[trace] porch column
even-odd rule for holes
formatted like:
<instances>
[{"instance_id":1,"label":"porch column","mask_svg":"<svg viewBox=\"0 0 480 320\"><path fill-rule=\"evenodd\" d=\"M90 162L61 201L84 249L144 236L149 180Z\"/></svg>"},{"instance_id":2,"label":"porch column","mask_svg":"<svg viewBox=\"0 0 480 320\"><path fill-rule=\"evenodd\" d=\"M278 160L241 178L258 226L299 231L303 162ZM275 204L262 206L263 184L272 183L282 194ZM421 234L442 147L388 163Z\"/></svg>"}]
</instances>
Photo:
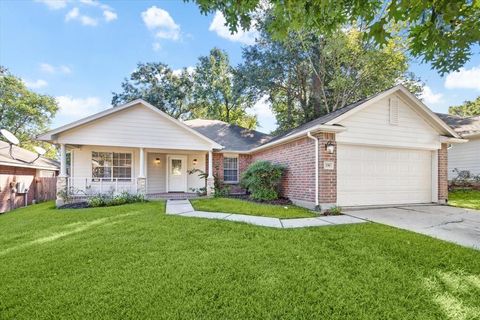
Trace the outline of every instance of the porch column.
<instances>
[{"instance_id":1,"label":"porch column","mask_svg":"<svg viewBox=\"0 0 480 320\"><path fill-rule=\"evenodd\" d=\"M56 182L56 206L59 207L63 205L67 202L68 196L68 179L66 167L67 166L66 159L66 148L65 144L60 144L60 172Z\"/></svg>"},{"instance_id":2,"label":"porch column","mask_svg":"<svg viewBox=\"0 0 480 320\"><path fill-rule=\"evenodd\" d=\"M140 148L139 151L139 174L137 178L137 193L142 194L146 194L146 187L145 166L145 153L144 148Z\"/></svg>"},{"instance_id":3,"label":"porch column","mask_svg":"<svg viewBox=\"0 0 480 320\"><path fill-rule=\"evenodd\" d=\"M210 150L208 154L208 169L207 186L206 184L207 192L207 196L213 195L215 191L214 185L213 166L213 152Z\"/></svg>"}]
</instances>

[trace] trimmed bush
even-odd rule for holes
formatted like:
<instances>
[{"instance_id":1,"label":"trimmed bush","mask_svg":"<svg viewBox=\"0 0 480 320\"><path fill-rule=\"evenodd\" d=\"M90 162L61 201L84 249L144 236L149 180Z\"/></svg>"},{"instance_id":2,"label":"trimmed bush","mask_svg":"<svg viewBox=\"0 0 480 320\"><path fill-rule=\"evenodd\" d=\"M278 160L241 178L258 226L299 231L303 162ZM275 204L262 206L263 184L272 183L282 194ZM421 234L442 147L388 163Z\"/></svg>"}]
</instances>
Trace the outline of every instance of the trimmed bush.
<instances>
[{"instance_id":1,"label":"trimmed bush","mask_svg":"<svg viewBox=\"0 0 480 320\"><path fill-rule=\"evenodd\" d=\"M117 195L109 194L98 194L93 196L88 199L88 205L91 207L101 207L114 206L132 203L142 202L146 202L144 195L140 194L132 194L127 192L123 192Z\"/></svg>"},{"instance_id":2,"label":"trimmed bush","mask_svg":"<svg viewBox=\"0 0 480 320\"><path fill-rule=\"evenodd\" d=\"M250 165L242 175L241 180L241 186L248 190L250 193L251 198L258 200L264 200L264 201L277 199L279 192L278 192L282 176L285 170L285 167L281 165L271 163L267 161L257 161Z\"/></svg>"}]
</instances>

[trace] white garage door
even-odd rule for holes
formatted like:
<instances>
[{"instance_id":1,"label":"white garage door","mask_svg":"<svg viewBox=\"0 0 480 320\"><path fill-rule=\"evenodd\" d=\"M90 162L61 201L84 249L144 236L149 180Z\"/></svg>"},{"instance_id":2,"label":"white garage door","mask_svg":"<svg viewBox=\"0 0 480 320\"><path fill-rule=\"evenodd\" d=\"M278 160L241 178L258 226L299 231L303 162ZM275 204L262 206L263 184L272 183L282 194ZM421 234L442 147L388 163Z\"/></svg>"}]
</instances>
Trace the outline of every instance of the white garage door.
<instances>
[{"instance_id":1,"label":"white garage door","mask_svg":"<svg viewBox=\"0 0 480 320\"><path fill-rule=\"evenodd\" d=\"M371 147L347 145L338 145L337 179L338 205L343 206L376 205L418 203L425 203L432 202L432 151Z\"/></svg>"}]
</instances>

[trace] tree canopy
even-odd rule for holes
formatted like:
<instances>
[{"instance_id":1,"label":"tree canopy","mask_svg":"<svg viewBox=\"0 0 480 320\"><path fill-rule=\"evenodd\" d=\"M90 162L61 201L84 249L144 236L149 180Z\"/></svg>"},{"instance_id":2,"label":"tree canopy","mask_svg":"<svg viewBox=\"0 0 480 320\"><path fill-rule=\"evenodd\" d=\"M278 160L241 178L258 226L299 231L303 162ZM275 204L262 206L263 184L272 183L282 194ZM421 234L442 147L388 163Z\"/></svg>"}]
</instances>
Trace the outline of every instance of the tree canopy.
<instances>
[{"instance_id":1,"label":"tree canopy","mask_svg":"<svg viewBox=\"0 0 480 320\"><path fill-rule=\"evenodd\" d=\"M10 131L19 138L21 147L32 150L32 146L42 144L37 142L31 143L37 134L45 131L48 127L59 108L54 98L50 96L36 93L28 89L21 79L9 73L6 68L0 66L0 127ZM55 150L50 149L46 156L55 157ZM49 148L43 144L44 147Z\"/></svg>"},{"instance_id":2,"label":"tree canopy","mask_svg":"<svg viewBox=\"0 0 480 320\"><path fill-rule=\"evenodd\" d=\"M476 100L470 101L464 101L462 105L457 106L453 106L449 107L449 112L450 114L459 116L463 117L467 117L480 116L480 96L475 99Z\"/></svg>"},{"instance_id":3,"label":"tree canopy","mask_svg":"<svg viewBox=\"0 0 480 320\"><path fill-rule=\"evenodd\" d=\"M185 0L196 2L203 14L219 11L224 15L229 29L234 33L238 28L249 29L253 25L259 12L268 10L272 17L266 29L277 39L285 39L291 31L307 30L319 34L330 35L344 27L356 26L366 31L365 37L380 45L387 45L389 41L396 36L401 36L407 44L410 54L427 62L431 62L433 67L442 74L459 69L471 58L473 45L480 43L480 1L474 0L401 0L391 1L378 0L358 1L340 0L336 1L316 0L303 1L293 0L249 0L245 1L231 0ZM400 25L399 30L392 29L392 25Z\"/></svg>"},{"instance_id":4,"label":"tree canopy","mask_svg":"<svg viewBox=\"0 0 480 320\"><path fill-rule=\"evenodd\" d=\"M198 118L215 119L253 129L257 126L256 116L247 113L248 109L252 107L255 102L252 95L246 91L243 76L235 67L231 66L228 55L218 48L213 48L207 56L200 57L197 64L193 70L182 69L181 71L175 71L167 65L162 63L139 63L136 70L122 84L123 92L113 93L112 103L114 106L141 98L175 118L184 119Z\"/></svg>"},{"instance_id":5,"label":"tree canopy","mask_svg":"<svg viewBox=\"0 0 480 320\"><path fill-rule=\"evenodd\" d=\"M404 53L403 48L396 39L390 40L387 45L381 48L365 40L359 30L353 29L343 31L338 31L328 36L319 36L311 32L291 32L285 40L275 40L266 30L262 30L256 44L245 48L243 52L244 62L240 69L248 80L250 89L257 97L268 96L278 123L277 132L282 132L292 128L349 104L393 86L401 81L414 93L419 93L423 87L408 71L408 59Z\"/></svg>"}]
</instances>

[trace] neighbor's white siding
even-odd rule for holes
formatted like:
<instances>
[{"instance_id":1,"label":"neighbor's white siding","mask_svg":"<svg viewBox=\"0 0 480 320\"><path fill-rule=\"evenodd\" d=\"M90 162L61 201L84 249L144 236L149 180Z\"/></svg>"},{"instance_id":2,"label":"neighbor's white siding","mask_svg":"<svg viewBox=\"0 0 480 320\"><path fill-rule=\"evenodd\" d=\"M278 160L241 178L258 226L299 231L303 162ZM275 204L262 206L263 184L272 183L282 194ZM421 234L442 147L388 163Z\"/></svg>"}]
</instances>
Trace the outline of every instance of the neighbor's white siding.
<instances>
[{"instance_id":1,"label":"neighbor's white siding","mask_svg":"<svg viewBox=\"0 0 480 320\"><path fill-rule=\"evenodd\" d=\"M175 149L204 150L211 150L211 145L206 141L143 105L139 104L135 106L112 114L104 118L69 131L60 134L58 138L58 143L78 145L96 145L129 147L141 147Z\"/></svg>"},{"instance_id":2,"label":"neighbor's white siding","mask_svg":"<svg viewBox=\"0 0 480 320\"><path fill-rule=\"evenodd\" d=\"M439 134L410 107L396 95L393 94L371 105L343 120L339 123L347 128L347 130L337 135L337 143L361 144L405 148L436 149L440 148ZM389 102L390 98L398 98L398 124L395 125L391 124Z\"/></svg>"},{"instance_id":3,"label":"neighbor's white siding","mask_svg":"<svg viewBox=\"0 0 480 320\"><path fill-rule=\"evenodd\" d=\"M480 138L474 139L470 138L469 142L461 144L452 144L452 147L448 151L448 158L449 176L449 180L457 176L453 171L456 167L460 170L467 170L474 174L480 174Z\"/></svg>"}]
</instances>

